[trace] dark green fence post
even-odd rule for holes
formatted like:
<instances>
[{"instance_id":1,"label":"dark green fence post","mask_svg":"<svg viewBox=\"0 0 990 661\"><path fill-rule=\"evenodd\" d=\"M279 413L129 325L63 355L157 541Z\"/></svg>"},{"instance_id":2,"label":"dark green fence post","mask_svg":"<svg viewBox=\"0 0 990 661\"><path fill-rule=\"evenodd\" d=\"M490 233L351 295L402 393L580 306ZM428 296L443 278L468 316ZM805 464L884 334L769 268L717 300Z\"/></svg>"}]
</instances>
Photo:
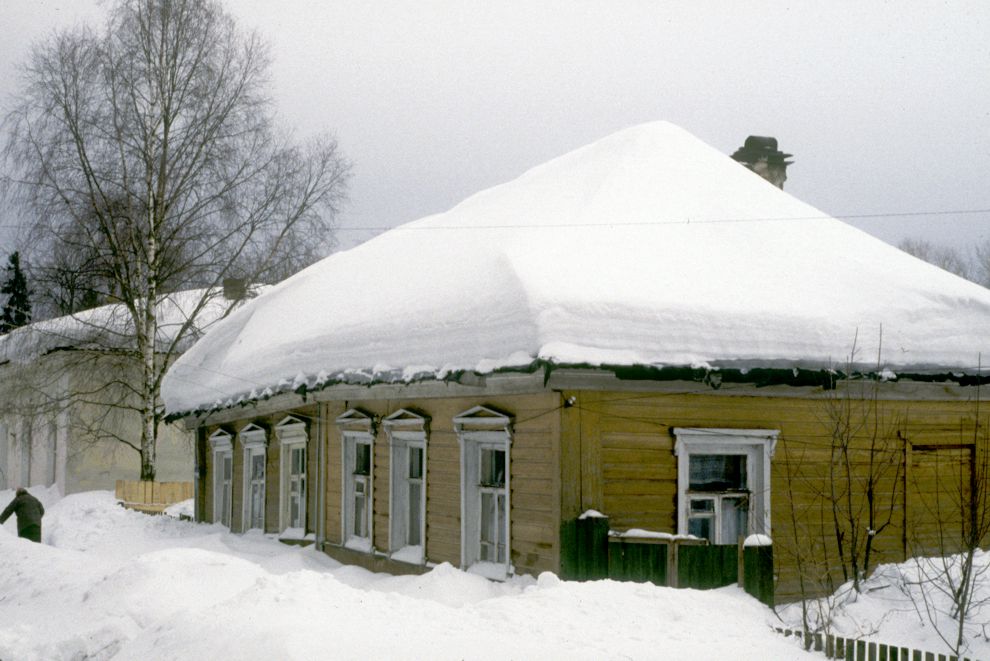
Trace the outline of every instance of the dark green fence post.
<instances>
[{"instance_id":1,"label":"dark green fence post","mask_svg":"<svg viewBox=\"0 0 990 661\"><path fill-rule=\"evenodd\" d=\"M609 573L608 552L608 543L609 521L607 517L598 516L594 517L578 518L575 522L575 547L574 551L575 569L575 578L579 580L594 580L608 578Z\"/></svg>"},{"instance_id":2,"label":"dark green fence post","mask_svg":"<svg viewBox=\"0 0 990 661\"><path fill-rule=\"evenodd\" d=\"M567 580L575 580L579 578L578 573L577 548L577 520L573 519L562 522L560 528L560 578Z\"/></svg>"},{"instance_id":3,"label":"dark green fence post","mask_svg":"<svg viewBox=\"0 0 990 661\"><path fill-rule=\"evenodd\" d=\"M770 607L774 607L773 560L773 544L745 546L743 550L744 574L744 587L745 591Z\"/></svg>"}]
</instances>

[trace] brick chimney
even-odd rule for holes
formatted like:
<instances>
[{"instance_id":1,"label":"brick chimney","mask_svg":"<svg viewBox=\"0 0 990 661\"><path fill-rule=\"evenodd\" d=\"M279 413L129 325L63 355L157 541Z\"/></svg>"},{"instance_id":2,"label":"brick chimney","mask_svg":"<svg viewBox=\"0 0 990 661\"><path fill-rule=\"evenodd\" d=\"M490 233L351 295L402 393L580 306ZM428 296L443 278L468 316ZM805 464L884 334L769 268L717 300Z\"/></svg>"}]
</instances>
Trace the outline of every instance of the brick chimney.
<instances>
[{"instance_id":1,"label":"brick chimney","mask_svg":"<svg viewBox=\"0 0 990 661\"><path fill-rule=\"evenodd\" d=\"M788 160L792 155L779 151L776 137L748 136L742 146L731 157L741 163L777 187L783 189L783 185L787 178L786 169L793 161Z\"/></svg>"}]
</instances>

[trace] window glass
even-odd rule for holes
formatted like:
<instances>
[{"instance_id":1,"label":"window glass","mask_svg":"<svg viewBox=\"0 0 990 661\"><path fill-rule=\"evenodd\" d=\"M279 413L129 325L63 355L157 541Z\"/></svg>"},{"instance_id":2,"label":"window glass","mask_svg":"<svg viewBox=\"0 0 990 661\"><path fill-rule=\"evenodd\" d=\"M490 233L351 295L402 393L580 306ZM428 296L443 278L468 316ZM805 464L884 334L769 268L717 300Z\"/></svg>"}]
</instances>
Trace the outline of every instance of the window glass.
<instances>
[{"instance_id":1,"label":"window glass","mask_svg":"<svg viewBox=\"0 0 990 661\"><path fill-rule=\"evenodd\" d=\"M481 519L480 560L484 561L501 563L505 561L505 545L504 541L505 525L505 497L503 493L483 492L481 496Z\"/></svg>"},{"instance_id":2,"label":"window glass","mask_svg":"<svg viewBox=\"0 0 990 661\"><path fill-rule=\"evenodd\" d=\"M353 506L354 518L352 534L358 537L368 537L367 525L366 494L366 486L363 480L358 480L354 486L354 502Z\"/></svg>"},{"instance_id":3,"label":"window glass","mask_svg":"<svg viewBox=\"0 0 990 661\"><path fill-rule=\"evenodd\" d=\"M264 467L265 457L261 454L253 454L251 457L251 475L253 480L263 479L264 475Z\"/></svg>"},{"instance_id":4,"label":"window glass","mask_svg":"<svg viewBox=\"0 0 990 661\"><path fill-rule=\"evenodd\" d=\"M421 534L422 522L421 512L422 498L422 484L419 482L410 482L408 496L408 518L407 545L416 546L422 544Z\"/></svg>"},{"instance_id":5,"label":"window glass","mask_svg":"<svg viewBox=\"0 0 990 661\"><path fill-rule=\"evenodd\" d=\"M748 499L744 497L722 497L721 502L721 535L722 543L733 543L738 537L747 535L748 507Z\"/></svg>"},{"instance_id":6,"label":"window glass","mask_svg":"<svg viewBox=\"0 0 990 661\"><path fill-rule=\"evenodd\" d=\"M504 487L505 483L505 451L496 449L486 448L481 448L480 484L483 486L496 487Z\"/></svg>"},{"instance_id":7,"label":"window glass","mask_svg":"<svg viewBox=\"0 0 990 661\"><path fill-rule=\"evenodd\" d=\"M219 508L219 516L215 515L219 522L229 527L230 523L231 495L232 454L228 452L218 456L219 462L223 465L220 474L222 476L217 486L218 493L215 495Z\"/></svg>"},{"instance_id":8,"label":"window glass","mask_svg":"<svg viewBox=\"0 0 990 661\"><path fill-rule=\"evenodd\" d=\"M708 539L710 542L713 541L712 530L712 518L708 517L704 518L690 518L688 524L688 534L701 538Z\"/></svg>"},{"instance_id":9,"label":"window glass","mask_svg":"<svg viewBox=\"0 0 990 661\"><path fill-rule=\"evenodd\" d=\"M355 443L355 464L354 475L370 475L371 459L371 448L370 444L364 443Z\"/></svg>"},{"instance_id":10,"label":"window glass","mask_svg":"<svg viewBox=\"0 0 990 661\"><path fill-rule=\"evenodd\" d=\"M423 448L412 446L408 448L409 464L408 477L411 479L421 479L423 475Z\"/></svg>"},{"instance_id":11,"label":"window glass","mask_svg":"<svg viewBox=\"0 0 990 661\"><path fill-rule=\"evenodd\" d=\"M306 461L306 451L305 446L294 446L290 450L290 471L288 487L289 527L304 528L305 487L306 479L305 469Z\"/></svg>"},{"instance_id":12,"label":"window glass","mask_svg":"<svg viewBox=\"0 0 990 661\"><path fill-rule=\"evenodd\" d=\"M733 491L744 490L747 484L746 473L746 459L745 455L734 454L730 455L713 455L691 454L689 462L689 489L700 491Z\"/></svg>"},{"instance_id":13,"label":"window glass","mask_svg":"<svg viewBox=\"0 0 990 661\"><path fill-rule=\"evenodd\" d=\"M714 499L691 499L691 514L708 513L714 513Z\"/></svg>"}]
</instances>

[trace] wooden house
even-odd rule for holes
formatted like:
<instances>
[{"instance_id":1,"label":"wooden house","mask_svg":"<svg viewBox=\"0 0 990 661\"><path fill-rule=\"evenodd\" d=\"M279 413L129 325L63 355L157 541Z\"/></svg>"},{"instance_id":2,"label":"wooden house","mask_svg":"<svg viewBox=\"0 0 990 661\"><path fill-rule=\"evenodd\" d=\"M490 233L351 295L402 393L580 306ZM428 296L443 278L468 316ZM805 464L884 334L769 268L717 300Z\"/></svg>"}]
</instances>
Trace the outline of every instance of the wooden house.
<instances>
[{"instance_id":1,"label":"wooden house","mask_svg":"<svg viewBox=\"0 0 990 661\"><path fill-rule=\"evenodd\" d=\"M628 129L529 171L513 182L479 193L448 212L397 228L361 246L328 258L273 288L220 323L170 369L163 391L168 410L197 432L198 518L309 542L340 560L393 572L415 572L445 561L495 579L547 571L576 576L574 524L585 516L604 516L616 542L631 538L732 547L755 533L773 539L778 600L824 590L842 577L844 544L869 550L868 564L944 549L950 526L962 527L987 427L979 408L980 352L987 347L990 291L923 263L803 204L675 126L658 122ZM850 504L848 518L836 514L839 499Z\"/></svg>"}]
</instances>

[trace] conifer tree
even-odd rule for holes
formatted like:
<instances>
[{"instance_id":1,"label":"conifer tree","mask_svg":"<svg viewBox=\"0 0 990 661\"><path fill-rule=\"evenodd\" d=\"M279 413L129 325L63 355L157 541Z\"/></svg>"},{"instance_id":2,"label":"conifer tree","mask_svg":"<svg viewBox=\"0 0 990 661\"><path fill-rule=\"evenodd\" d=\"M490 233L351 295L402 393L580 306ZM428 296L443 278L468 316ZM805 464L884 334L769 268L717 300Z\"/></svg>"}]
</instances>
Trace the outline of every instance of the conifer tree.
<instances>
[{"instance_id":1,"label":"conifer tree","mask_svg":"<svg viewBox=\"0 0 990 661\"><path fill-rule=\"evenodd\" d=\"M5 334L14 329L29 324L31 319L31 305L29 299L30 293L28 289L26 278L21 268L19 252L16 251L10 255L6 271L6 278L3 285L0 289L0 294L6 295L7 299L2 309L2 315L0 315L0 334Z\"/></svg>"}]
</instances>

